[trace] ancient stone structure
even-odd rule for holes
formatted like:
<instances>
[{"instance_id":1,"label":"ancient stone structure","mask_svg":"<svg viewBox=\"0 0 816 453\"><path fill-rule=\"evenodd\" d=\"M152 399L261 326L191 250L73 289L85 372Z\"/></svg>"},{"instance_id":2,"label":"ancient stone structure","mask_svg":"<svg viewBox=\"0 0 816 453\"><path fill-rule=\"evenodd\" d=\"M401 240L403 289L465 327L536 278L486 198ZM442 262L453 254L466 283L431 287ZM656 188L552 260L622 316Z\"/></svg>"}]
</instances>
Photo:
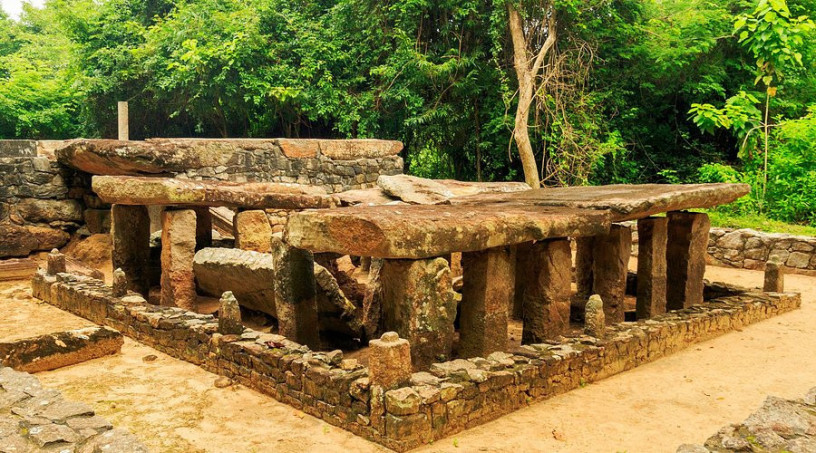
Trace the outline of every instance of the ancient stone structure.
<instances>
[{"instance_id":1,"label":"ancient stone structure","mask_svg":"<svg viewBox=\"0 0 816 453\"><path fill-rule=\"evenodd\" d=\"M224 292L229 291L234 294L240 305L275 316L274 275L274 261L272 255L257 252L223 248L205 248L196 253L193 260L193 270L199 289L205 294L219 298Z\"/></svg>"},{"instance_id":2,"label":"ancient stone structure","mask_svg":"<svg viewBox=\"0 0 816 453\"><path fill-rule=\"evenodd\" d=\"M381 338L370 341L369 372L369 383L388 390L409 384L412 374L411 350L409 342L404 339L400 339L398 334L394 332L386 332Z\"/></svg>"},{"instance_id":3,"label":"ancient stone structure","mask_svg":"<svg viewBox=\"0 0 816 453\"><path fill-rule=\"evenodd\" d=\"M149 276L147 271L150 249L149 245L150 237L150 220L147 208L143 206L136 206L114 205L112 209L112 227L111 231L113 252L112 256L113 268L118 268L123 270L129 283L129 289L146 296L149 290Z\"/></svg>"},{"instance_id":4,"label":"ancient stone structure","mask_svg":"<svg viewBox=\"0 0 816 453\"><path fill-rule=\"evenodd\" d=\"M767 292L784 292L784 287L785 271L783 261L778 257L773 257L767 262L764 275L764 285L763 290Z\"/></svg>"},{"instance_id":5,"label":"ancient stone structure","mask_svg":"<svg viewBox=\"0 0 816 453\"><path fill-rule=\"evenodd\" d=\"M239 335L243 333L244 328L241 319L240 307L236 298L230 291L224 292L220 300L220 306L218 314L218 331L223 335Z\"/></svg>"},{"instance_id":6,"label":"ancient stone structure","mask_svg":"<svg viewBox=\"0 0 816 453\"><path fill-rule=\"evenodd\" d=\"M0 341L0 359L2 365L20 371L33 373L51 370L79 363L119 352L123 344L123 337L119 332L105 327L93 327L89 328L49 334L36 337L10 341Z\"/></svg>"},{"instance_id":7,"label":"ancient stone structure","mask_svg":"<svg viewBox=\"0 0 816 453\"><path fill-rule=\"evenodd\" d=\"M625 313L624 300L629 259L631 252L631 228L617 224L612 226L608 234L596 236L594 240L594 248L592 272L593 276L593 291L599 295L604 302L603 304L607 322L612 323L623 322ZM702 284L702 276L699 283Z\"/></svg>"},{"instance_id":8,"label":"ancient stone structure","mask_svg":"<svg viewBox=\"0 0 816 453\"><path fill-rule=\"evenodd\" d=\"M53 389L42 387L38 379L27 373L15 371L10 368L0 367L0 398L4 403L0 408L0 447L7 452L70 452L147 453L148 451L134 436L123 430L114 429L108 421L97 415L91 407L85 404L64 399L61 393Z\"/></svg>"},{"instance_id":9,"label":"ancient stone structure","mask_svg":"<svg viewBox=\"0 0 816 453\"><path fill-rule=\"evenodd\" d=\"M317 353L282 336L246 330L241 336L217 336L218 321L211 316L187 312L179 308L152 306L140 297L114 298L103 281L63 274L53 278L40 271L32 281L32 294L56 306L123 332L170 355L200 365L210 371L226 376L335 425L399 451L404 451L489 421L539 400L551 397L652 361L696 343L797 308L802 303L798 294L759 293L735 289L710 302L681 311L660 315L648 320L609 326L604 339L576 335L559 343L525 345L511 353L497 352L483 358L460 359L432 364L428 372L412 373L408 383L389 390L372 384L370 370L342 357L342 352Z\"/></svg>"}]
</instances>

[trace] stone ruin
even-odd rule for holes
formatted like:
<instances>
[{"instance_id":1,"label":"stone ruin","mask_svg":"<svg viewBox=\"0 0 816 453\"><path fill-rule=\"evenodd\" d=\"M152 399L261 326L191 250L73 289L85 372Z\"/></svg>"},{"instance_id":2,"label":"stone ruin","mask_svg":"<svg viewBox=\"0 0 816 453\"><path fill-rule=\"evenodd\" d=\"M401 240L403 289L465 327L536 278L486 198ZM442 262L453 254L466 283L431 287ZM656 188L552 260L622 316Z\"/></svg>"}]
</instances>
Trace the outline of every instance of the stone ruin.
<instances>
[{"instance_id":1,"label":"stone ruin","mask_svg":"<svg viewBox=\"0 0 816 453\"><path fill-rule=\"evenodd\" d=\"M401 452L488 421L526 405L638 366L712 337L799 307L800 296L783 292L781 265L769 264L765 292L704 282L710 224L706 214L689 211L729 203L748 193L750 187L736 184L611 186L529 190L524 184L433 181L401 175L400 143L374 140L160 140L141 142L77 140L57 146L55 166L78 184L60 196L78 205L87 222L48 223L47 227L66 234L90 227L90 218L109 217L114 275L113 288L97 278L67 272L57 251L31 281L34 296L177 357L228 377L337 426ZM19 214L20 198L9 199L10 224L17 228L47 228ZM629 273L634 221L638 227L638 272ZM93 231L107 231L103 220ZM515 339L510 327L521 329Z\"/></svg>"}]
</instances>

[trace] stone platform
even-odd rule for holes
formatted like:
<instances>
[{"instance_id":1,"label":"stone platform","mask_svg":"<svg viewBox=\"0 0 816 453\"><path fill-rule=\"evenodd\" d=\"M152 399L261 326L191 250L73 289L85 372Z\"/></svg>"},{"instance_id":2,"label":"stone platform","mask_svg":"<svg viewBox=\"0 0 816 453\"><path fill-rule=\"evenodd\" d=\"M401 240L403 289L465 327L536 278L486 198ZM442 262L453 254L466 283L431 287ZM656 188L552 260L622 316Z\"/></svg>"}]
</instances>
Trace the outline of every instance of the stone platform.
<instances>
[{"instance_id":1,"label":"stone platform","mask_svg":"<svg viewBox=\"0 0 816 453\"><path fill-rule=\"evenodd\" d=\"M652 319L609 326L603 338L580 335L559 342L530 344L513 351L431 364L430 372L410 373L410 361L396 373L407 373L408 379L393 387L383 387L369 369L343 357L342 351L315 352L282 336L245 329L240 335L221 335L216 318L192 313L178 308L152 306L139 296L113 297L111 289L101 281L62 273L55 277L39 272L32 280L32 295L60 308L122 332L169 355L197 364L212 372L226 376L341 428L401 452L489 421L536 401L545 399L647 363L691 345L798 308L802 302L799 294L765 293L722 287L712 288L722 296L694 307L656 316Z\"/></svg>"}]
</instances>

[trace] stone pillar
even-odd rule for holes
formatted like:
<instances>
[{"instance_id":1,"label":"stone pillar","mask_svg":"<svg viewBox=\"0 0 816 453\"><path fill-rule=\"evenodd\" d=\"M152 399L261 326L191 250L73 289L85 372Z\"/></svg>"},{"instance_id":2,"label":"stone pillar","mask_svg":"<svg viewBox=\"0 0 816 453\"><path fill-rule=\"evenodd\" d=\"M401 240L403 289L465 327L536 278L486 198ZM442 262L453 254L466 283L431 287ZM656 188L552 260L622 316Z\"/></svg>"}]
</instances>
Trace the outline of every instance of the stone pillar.
<instances>
[{"instance_id":1,"label":"stone pillar","mask_svg":"<svg viewBox=\"0 0 816 453\"><path fill-rule=\"evenodd\" d=\"M710 223L708 215L703 213L679 212L668 212L667 270L667 310L674 310L686 308L703 302L705 263L709 238Z\"/></svg>"},{"instance_id":2,"label":"stone pillar","mask_svg":"<svg viewBox=\"0 0 816 453\"><path fill-rule=\"evenodd\" d=\"M212 216L209 207L196 207L194 210L196 214L196 250L198 250L212 246Z\"/></svg>"},{"instance_id":3,"label":"stone pillar","mask_svg":"<svg viewBox=\"0 0 816 453\"><path fill-rule=\"evenodd\" d=\"M224 335L242 335L244 328L242 323L239 303L231 291L225 291L220 300L220 306L218 316L218 332Z\"/></svg>"},{"instance_id":4,"label":"stone pillar","mask_svg":"<svg viewBox=\"0 0 816 453\"><path fill-rule=\"evenodd\" d=\"M652 217L638 220L637 227L639 239L638 254L637 287L637 319L647 319L666 312L666 294L667 276L666 249L668 229L668 218Z\"/></svg>"},{"instance_id":5,"label":"stone pillar","mask_svg":"<svg viewBox=\"0 0 816 453\"><path fill-rule=\"evenodd\" d=\"M162 229L162 214L166 207L162 206L152 205L147 207L149 215L150 220L150 224L149 229L150 234L158 232Z\"/></svg>"},{"instance_id":6,"label":"stone pillar","mask_svg":"<svg viewBox=\"0 0 816 453\"><path fill-rule=\"evenodd\" d=\"M410 343L404 339L400 339L396 332L385 332L381 338L369 341L370 350L368 364L370 386L380 386L387 390L399 387L409 383L412 372L411 350Z\"/></svg>"},{"instance_id":7,"label":"stone pillar","mask_svg":"<svg viewBox=\"0 0 816 453\"><path fill-rule=\"evenodd\" d=\"M576 247L575 267L577 288L576 299L581 301L581 305L585 303L589 296L593 294L593 273L594 251L594 237L579 237L575 239Z\"/></svg>"},{"instance_id":8,"label":"stone pillar","mask_svg":"<svg viewBox=\"0 0 816 453\"><path fill-rule=\"evenodd\" d=\"M522 342L526 344L537 343L562 335L569 329L572 264L572 257L569 239L553 239L535 243L532 247L530 261L524 272L523 321Z\"/></svg>"},{"instance_id":9,"label":"stone pillar","mask_svg":"<svg viewBox=\"0 0 816 453\"><path fill-rule=\"evenodd\" d=\"M360 260L360 270L365 273L369 272L371 268L371 257L361 257Z\"/></svg>"},{"instance_id":10,"label":"stone pillar","mask_svg":"<svg viewBox=\"0 0 816 453\"><path fill-rule=\"evenodd\" d=\"M446 360L450 358L454 333L454 321L456 314L456 306L448 263L443 257L417 260L384 260L380 276L382 287L382 311L384 330L393 330L411 343L412 362L415 370L426 370L432 363Z\"/></svg>"},{"instance_id":11,"label":"stone pillar","mask_svg":"<svg viewBox=\"0 0 816 453\"><path fill-rule=\"evenodd\" d=\"M279 333L294 341L316 350L320 348L320 344L316 290L316 283L314 273L314 257L311 252L292 247L277 238L273 241L270 234L274 266L274 280L273 285L277 320L279 324Z\"/></svg>"},{"instance_id":12,"label":"stone pillar","mask_svg":"<svg viewBox=\"0 0 816 453\"><path fill-rule=\"evenodd\" d=\"M147 298L149 290L149 278L148 265L150 254L150 218L146 206L139 206L112 205L112 225L111 229L112 243L112 261L114 269L121 268L126 275L130 290L134 291Z\"/></svg>"},{"instance_id":13,"label":"stone pillar","mask_svg":"<svg viewBox=\"0 0 816 453\"><path fill-rule=\"evenodd\" d=\"M196 238L196 214L191 208L182 210L167 210L163 211L162 234L161 267L161 306L176 306L186 310L195 311L197 307L196 300L196 290L193 271L193 259L195 254Z\"/></svg>"},{"instance_id":14,"label":"stone pillar","mask_svg":"<svg viewBox=\"0 0 816 453\"><path fill-rule=\"evenodd\" d=\"M112 295L115 297L124 297L127 293L128 289L128 285L127 276L121 268L117 268L112 275Z\"/></svg>"},{"instance_id":15,"label":"stone pillar","mask_svg":"<svg viewBox=\"0 0 816 453\"><path fill-rule=\"evenodd\" d=\"M777 256L773 256L767 261L764 276L764 284L763 291L768 292L783 293L784 289L785 269L782 260Z\"/></svg>"},{"instance_id":16,"label":"stone pillar","mask_svg":"<svg viewBox=\"0 0 816 453\"><path fill-rule=\"evenodd\" d=\"M67 271L66 256L57 249L53 249L47 256L47 275L56 275L59 273L64 273Z\"/></svg>"},{"instance_id":17,"label":"stone pillar","mask_svg":"<svg viewBox=\"0 0 816 453\"><path fill-rule=\"evenodd\" d=\"M272 251L271 239L273 232L266 214L263 210L250 210L237 213L234 217L233 224L235 243L235 247L244 250L254 251L264 253L268 253Z\"/></svg>"},{"instance_id":18,"label":"stone pillar","mask_svg":"<svg viewBox=\"0 0 816 453\"><path fill-rule=\"evenodd\" d=\"M494 352L506 350L508 341L508 310L514 300L516 255L513 247L502 247L479 252L463 253L462 258L463 279L462 300L460 304L460 332L459 357L485 357Z\"/></svg>"},{"instance_id":19,"label":"stone pillar","mask_svg":"<svg viewBox=\"0 0 816 453\"><path fill-rule=\"evenodd\" d=\"M586 335L592 336L598 338L603 338L605 335L605 316L603 302L599 295L592 295L587 303L585 307L585 324L584 331Z\"/></svg>"},{"instance_id":20,"label":"stone pillar","mask_svg":"<svg viewBox=\"0 0 816 453\"><path fill-rule=\"evenodd\" d=\"M516 252L516 261L514 281L514 295L512 304L509 308L510 316L514 319L519 320L523 320L523 304L524 294L527 278L526 273L531 264L531 259L534 242L519 244L515 246Z\"/></svg>"},{"instance_id":21,"label":"stone pillar","mask_svg":"<svg viewBox=\"0 0 816 453\"><path fill-rule=\"evenodd\" d=\"M594 248L594 260L592 268L594 292L598 294L603 301L604 309L607 323L611 324L625 321L625 310L624 301L628 270L628 264L631 254L631 245L632 239L631 228L620 225L612 225L609 234L597 236L593 240Z\"/></svg>"}]
</instances>

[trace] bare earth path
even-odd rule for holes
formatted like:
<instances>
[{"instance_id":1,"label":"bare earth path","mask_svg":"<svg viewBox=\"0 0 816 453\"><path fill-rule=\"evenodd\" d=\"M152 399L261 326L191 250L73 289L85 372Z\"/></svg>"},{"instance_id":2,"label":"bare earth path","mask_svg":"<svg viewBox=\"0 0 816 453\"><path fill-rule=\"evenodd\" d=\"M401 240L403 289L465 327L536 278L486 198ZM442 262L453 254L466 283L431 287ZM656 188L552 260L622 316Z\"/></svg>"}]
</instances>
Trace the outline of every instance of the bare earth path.
<instances>
[{"instance_id":1,"label":"bare earth path","mask_svg":"<svg viewBox=\"0 0 816 453\"><path fill-rule=\"evenodd\" d=\"M816 277L787 276L788 289L803 292L803 309L701 344L664 359L543 402L418 450L422 452L639 452L674 452L681 443L701 443L723 425L745 419L770 394L788 398L800 397L816 384L816 296ZM121 355L38 375L45 384L58 387L70 398L87 402L117 426L131 430L156 452L354 452L359 453L385 451L377 446L243 387L217 389L212 385L217 376L128 340ZM30 334L47 333L52 325L60 328L79 327L88 322L53 308L9 294L7 283L0 287L0 305L5 313L0 321L0 338L20 335L20 322ZM759 286L763 273L710 267L707 278L747 286ZM146 364L141 358L154 353L159 359Z\"/></svg>"}]
</instances>

